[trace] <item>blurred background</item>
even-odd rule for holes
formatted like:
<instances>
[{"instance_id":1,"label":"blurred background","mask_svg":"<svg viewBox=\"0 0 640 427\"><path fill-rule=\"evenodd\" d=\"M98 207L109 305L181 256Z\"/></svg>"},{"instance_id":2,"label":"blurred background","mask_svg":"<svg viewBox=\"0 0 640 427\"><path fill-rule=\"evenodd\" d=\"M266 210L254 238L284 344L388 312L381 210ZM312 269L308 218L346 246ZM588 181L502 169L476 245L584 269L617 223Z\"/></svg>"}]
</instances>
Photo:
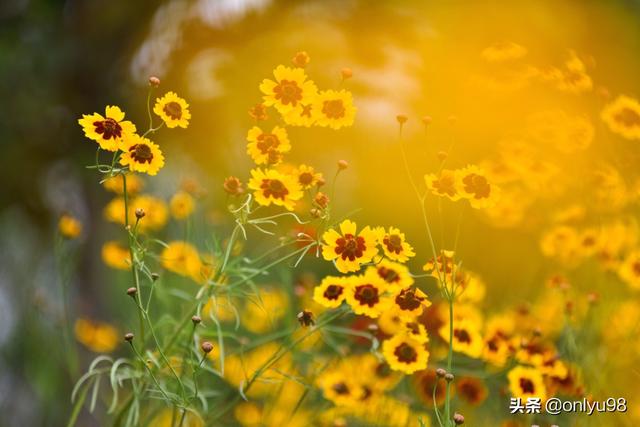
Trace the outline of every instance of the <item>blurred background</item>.
<instances>
[{"instance_id":1,"label":"blurred background","mask_svg":"<svg viewBox=\"0 0 640 427\"><path fill-rule=\"evenodd\" d=\"M83 223L74 270L69 272L75 313L118 324L121 287L113 286L113 275L100 261L100 251L109 231L101 213L110 196L97 184L95 174L83 167L95 161L95 145L84 138L76 119L84 113L101 112L105 105L119 105L134 122L146 123L147 78L153 74L161 79L160 92L174 90L190 102L193 119L186 131L157 134L168 164L155 181L154 193L170 197L184 179L196 179L205 190L210 222L224 226L222 180L230 174L246 179L251 163L245 152L245 134L252 122L246 110L261 100L257 85L279 64L289 65L294 52L305 51L312 57L306 72L323 88L345 87L353 92L358 113L354 127L337 132L327 129L291 129L292 161L311 163L331 177L338 159L349 160L350 168L341 178L336 200L340 213L362 208L354 217L360 223L399 226L420 254L412 267L418 271L428 255L418 205L401 164L396 114L408 115L404 136L416 181L439 168L438 151L448 152L447 165L454 168L498 158L507 142L517 140L539 112L561 109L565 114L591 118L594 136L588 148L571 152L552 151L541 142L532 154L553 164L555 173L534 190L526 189L514 196L516 214L484 215L452 203L433 201L428 207L440 246L456 247L466 266L482 275L488 287L485 305L499 310L537 296L545 278L557 267L540 253L538 237L556 211L577 204L586 205L593 220L606 221L612 202L586 195L594 182L586 172L603 162L616 168L630 188L638 179L639 151L633 142L614 137L599 120L600 110L610 97L621 93L640 97L640 2L631 0L603 1L451 1L447 2L219 0L123 1L89 0L84 1L0 0L0 262L0 425L62 426L69 414L72 379L61 366L60 295L54 252L58 217L68 211ZM560 90L544 82L545 71L561 67L574 56L580 58L593 82L591 90ZM510 41L527 48L525 58L506 67L487 60L487 47ZM340 69L351 67L354 78L341 83ZM584 286L589 291L591 284L586 274ZM606 280L599 289L610 289Z\"/></svg>"}]
</instances>

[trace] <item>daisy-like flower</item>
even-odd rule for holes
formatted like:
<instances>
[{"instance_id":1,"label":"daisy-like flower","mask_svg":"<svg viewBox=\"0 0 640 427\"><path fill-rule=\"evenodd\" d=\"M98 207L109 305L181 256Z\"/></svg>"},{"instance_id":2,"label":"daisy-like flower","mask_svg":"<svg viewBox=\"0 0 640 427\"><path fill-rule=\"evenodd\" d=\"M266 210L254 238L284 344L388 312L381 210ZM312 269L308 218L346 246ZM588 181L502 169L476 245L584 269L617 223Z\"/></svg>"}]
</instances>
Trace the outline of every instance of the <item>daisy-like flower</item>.
<instances>
[{"instance_id":1,"label":"daisy-like flower","mask_svg":"<svg viewBox=\"0 0 640 427\"><path fill-rule=\"evenodd\" d=\"M453 326L453 350L467 355L474 358L478 358L482 354L483 348L483 341L479 331L475 323L465 319L458 319ZM449 324L448 322L439 329L440 336L448 343L449 341Z\"/></svg>"},{"instance_id":2,"label":"daisy-like flower","mask_svg":"<svg viewBox=\"0 0 640 427\"><path fill-rule=\"evenodd\" d=\"M58 224L58 229L60 233L64 238L71 239L75 239L81 234L82 230L82 226L81 222L74 217L68 214L65 214L60 217Z\"/></svg>"},{"instance_id":3,"label":"daisy-like flower","mask_svg":"<svg viewBox=\"0 0 640 427\"><path fill-rule=\"evenodd\" d=\"M412 377L412 383L418 397L423 405L430 407L434 406L434 399L437 406L441 406L444 402L446 398L446 387L442 386L437 386L440 379L436 374L435 369L426 369L428 370L417 371ZM450 391L451 397L456 389L451 387Z\"/></svg>"},{"instance_id":4,"label":"daisy-like flower","mask_svg":"<svg viewBox=\"0 0 640 427\"><path fill-rule=\"evenodd\" d=\"M450 277L453 271L454 265L454 251L445 250L441 250L441 252L435 261L432 257L423 267L423 271L427 272L434 278L438 279L442 276L449 282Z\"/></svg>"},{"instance_id":5,"label":"daisy-like flower","mask_svg":"<svg viewBox=\"0 0 640 427\"><path fill-rule=\"evenodd\" d=\"M123 194L123 175L119 174L112 177L105 179L103 183L103 187L108 191L118 194ZM127 191L128 195L139 193L144 187L144 183L140 176L132 173L126 175Z\"/></svg>"},{"instance_id":6,"label":"daisy-like flower","mask_svg":"<svg viewBox=\"0 0 640 427\"><path fill-rule=\"evenodd\" d=\"M283 116L284 121L287 125L294 126L300 126L309 127L315 124L316 116L313 112L316 106L314 103L315 96L309 103L305 104L300 103Z\"/></svg>"},{"instance_id":7,"label":"daisy-like flower","mask_svg":"<svg viewBox=\"0 0 640 427\"><path fill-rule=\"evenodd\" d=\"M317 380L317 384L323 392L323 396L338 406L353 406L357 405L363 396L363 390L361 386L356 383L354 379L349 373L338 370L331 370L320 375Z\"/></svg>"},{"instance_id":8,"label":"daisy-like flower","mask_svg":"<svg viewBox=\"0 0 640 427\"><path fill-rule=\"evenodd\" d=\"M471 377L463 377L456 380L456 389L458 396L473 406L478 406L488 397L488 389L480 379Z\"/></svg>"},{"instance_id":9,"label":"daisy-like flower","mask_svg":"<svg viewBox=\"0 0 640 427\"><path fill-rule=\"evenodd\" d=\"M431 193L438 196L447 197L453 201L457 201L461 197L456 188L456 179L455 172L451 170L445 169L438 174L428 174L424 177L427 188L431 191Z\"/></svg>"},{"instance_id":10,"label":"daisy-like flower","mask_svg":"<svg viewBox=\"0 0 640 427\"><path fill-rule=\"evenodd\" d=\"M326 276L321 283L315 287L313 297L314 301L327 308L335 308L341 305L344 300L345 300L347 288L349 285L349 281L347 277Z\"/></svg>"},{"instance_id":11,"label":"daisy-like flower","mask_svg":"<svg viewBox=\"0 0 640 427\"><path fill-rule=\"evenodd\" d=\"M429 354L424 345L424 344L405 334L397 334L383 342L382 349L383 356L392 370L399 371L409 374L426 369L428 364Z\"/></svg>"},{"instance_id":12,"label":"daisy-like flower","mask_svg":"<svg viewBox=\"0 0 640 427\"><path fill-rule=\"evenodd\" d=\"M315 99L312 113L315 117L315 121L317 125L337 129L347 126L351 126L354 121L357 109L353 104L353 98L351 93L345 90L337 91L333 90L319 92Z\"/></svg>"},{"instance_id":13,"label":"daisy-like flower","mask_svg":"<svg viewBox=\"0 0 640 427\"><path fill-rule=\"evenodd\" d=\"M124 138L136 132L136 127L132 122L124 120L125 114L118 106L107 106L105 110L105 117L97 113L89 114L85 114L78 122L82 127L86 137L97 142L101 149L109 151L116 151L121 148L121 144Z\"/></svg>"},{"instance_id":14,"label":"daisy-like flower","mask_svg":"<svg viewBox=\"0 0 640 427\"><path fill-rule=\"evenodd\" d=\"M312 167L307 165L301 164L295 171L295 175L297 176L300 186L305 190L309 189L316 186L321 182L323 182L323 177L321 173L315 172L315 169Z\"/></svg>"},{"instance_id":15,"label":"daisy-like flower","mask_svg":"<svg viewBox=\"0 0 640 427\"><path fill-rule=\"evenodd\" d=\"M337 269L343 273L354 272L359 270L362 264L369 263L378 252L376 234L369 226L364 227L358 234L356 224L349 220L344 220L339 227L339 232L333 228L325 232L322 237L324 244L322 251L324 259L328 261L334 261Z\"/></svg>"},{"instance_id":16,"label":"daisy-like flower","mask_svg":"<svg viewBox=\"0 0 640 427\"><path fill-rule=\"evenodd\" d=\"M618 269L618 273L619 277L633 289L640 289L640 251L634 251L628 254Z\"/></svg>"},{"instance_id":17,"label":"daisy-like flower","mask_svg":"<svg viewBox=\"0 0 640 427\"><path fill-rule=\"evenodd\" d=\"M251 177L248 184L248 188L254 191L255 200L261 205L268 206L272 204L285 207L289 211L294 209L296 201L303 197L303 193L295 177L272 169L263 170L258 168L251 171Z\"/></svg>"},{"instance_id":18,"label":"daisy-like flower","mask_svg":"<svg viewBox=\"0 0 640 427\"><path fill-rule=\"evenodd\" d=\"M401 290L394 295L393 298L394 306L402 317L408 319L413 319L422 314L424 308L431 306L431 303L426 295L419 289L409 287Z\"/></svg>"},{"instance_id":19,"label":"daisy-like flower","mask_svg":"<svg viewBox=\"0 0 640 427\"><path fill-rule=\"evenodd\" d=\"M312 80L308 80L304 69L300 68L291 68L280 65L273 72L275 80L264 79L259 88L264 95L263 98L265 106L274 106L281 114L285 115L293 109L297 107L301 104L309 104L312 100L318 90Z\"/></svg>"},{"instance_id":20,"label":"daisy-like flower","mask_svg":"<svg viewBox=\"0 0 640 427\"><path fill-rule=\"evenodd\" d=\"M523 57L527 54L527 49L521 45L508 41L503 41L501 42L497 42L487 47L481 52L481 56L488 62L502 62L519 59Z\"/></svg>"},{"instance_id":21,"label":"daisy-like flower","mask_svg":"<svg viewBox=\"0 0 640 427\"><path fill-rule=\"evenodd\" d=\"M390 227L388 231L381 227L380 227L376 229L378 236L378 240L382 247L386 257L394 261L403 263L415 255L413 247L406 241L404 233L401 233L400 230L394 227Z\"/></svg>"},{"instance_id":22,"label":"daisy-like flower","mask_svg":"<svg viewBox=\"0 0 640 427\"><path fill-rule=\"evenodd\" d=\"M188 193L184 191L179 191L171 198L170 203L170 207L171 213L173 217L179 220L185 219L190 216L193 212L195 208L195 202L193 197Z\"/></svg>"},{"instance_id":23,"label":"daisy-like flower","mask_svg":"<svg viewBox=\"0 0 640 427\"><path fill-rule=\"evenodd\" d=\"M369 271L363 275L349 277L349 285L346 290L346 300L356 314L365 315L372 318L376 318L390 306L390 302L389 297L385 295L387 288L386 284L374 271Z\"/></svg>"},{"instance_id":24,"label":"daisy-like flower","mask_svg":"<svg viewBox=\"0 0 640 427\"><path fill-rule=\"evenodd\" d=\"M183 99L177 96L177 94L173 92L168 92L162 97L157 99L153 109L154 113L162 119L168 128L174 128L176 127L187 128L191 117L188 103Z\"/></svg>"},{"instance_id":25,"label":"daisy-like flower","mask_svg":"<svg viewBox=\"0 0 640 427\"><path fill-rule=\"evenodd\" d=\"M165 201L156 197L149 195L139 195L130 201L129 206L129 223L135 223L135 212L138 208L145 212L144 218L140 220L138 227L142 230L157 230L161 229L166 225L168 218L168 210Z\"/></svg>"},{"instance_id":26,"label":"daisy-like flower","mask_svg":"<svg viewBox=\"0 0 640 427\"><path fill-rule=\"evenodd\" d=\"M543 401L545 401L547 397L546 390L541 372L537 369L532 367L518 366L509 371L507 375L509 383L509 389L513 397L521 398L526 401L529 398L539 398Z\"/></svg>"},{"instance_id":27,"label":"daisy-like flower","mask_svg":"<svg viewBox=\"0 0 640 427\"><path fill-rule=\"evenodd\" d=\"M423 324L417 321L413 320L404 323L404 333L416 341L424 344L429 341L429 337L426 328Z\"/></svg>"},{"instance_id":28,"label":"daisy-like flower","mask_svg":"<svg viewBox=\"0 0 640 427\"><path fill-rule=\"evenodd\" d=\"M164 157L159 147L154 143L148 139L135 134L125 139L123 147L123 153L120 158L120 164L124 166L128 166L130 171L146 173L153 176L157 174L160 169L164 166Z\"/></svg>"},{"instance_id":29,"label":"daisy-like flower","mask_svg":"<svg viewBox=\"0 0 640 427\"><path fill-rule=\"evenodd\" d=\"M90 350L97 353L108 353L113 351L118 345L120 338L117 329L108 323L100 322L96 322L89 319L80 318L76 320L74 327L74 333L77 340Z\"/></svg>"},{"instance_id":30,"label":"daisy-like flower","mask_svg":"<svg viewBox=\"0 0 640 427\"><path fill-rule=\"evenodd\" d=\"M497 188L489 182L486 173L476 166L472 165L460 170L456 171L456 186L458 191L464 198L468 199L472 207L477 208L489 207L495 204L497 193Z\"/></svg>"},{"instance_id":31,"label":"daisy-like flower","mask_svg":"<svg viewBox=\"0 0 640 427\"><path fill-rule=\"evenodd\" d=\"M249 130L247 137L247 152L257 165L266 164L274 165L282 162L282 154L290 151L291 147L286 130L279 126L275 126L270 133L262 131L259 127L255 126Z\"/></svg>"},{"instance_id":32,"label":"daisy-like flower","mask_svg":"<svg viewBox=\"0 0 640 427\"><path fill-rule=\"evenodd\" d=\"M161 265L166 269L182 276L190 277L197 281L199 277L202 263L197 249L187 242L181 241L172 241L163 250L160 256Z\"/></svg>"},{"instance_id":33,"label":"daisy-like flower","mask_svg":"<svg viewBox=\"0 0 640 427\"><path fill-rule=\"evenodd\" d=\"M102 247L101 254L103 262L108 266L115 269L128 270L131 268L131 258L129 249L115 241L107 241Z\"/></svg>"},{"instance_id":34,"label":"daisy-like flower","mask_svg":"<svg viewBox=\"0 0 640 427\"><path fill-rule=\"evenodd\" d=\"M612 102L605 106L601 114L602 120L607 124L611 131L627 139L640 139L640 103L635 99L624 95L620 95Z\"/></svg>"},{"instance_id":35,"label":"daisy-like flower","mask_svg":"<svg viewBox=\"0 0 640 427\"><path fill-rule=\"evenodd\" d=\"M391 291L397 291L411 286L414 282L414 281L410 274L409 270L405 265L384 259L374 266L369 267L370 270L375 270L379 277L386 282Z\"/></svg>"}]
</instances>

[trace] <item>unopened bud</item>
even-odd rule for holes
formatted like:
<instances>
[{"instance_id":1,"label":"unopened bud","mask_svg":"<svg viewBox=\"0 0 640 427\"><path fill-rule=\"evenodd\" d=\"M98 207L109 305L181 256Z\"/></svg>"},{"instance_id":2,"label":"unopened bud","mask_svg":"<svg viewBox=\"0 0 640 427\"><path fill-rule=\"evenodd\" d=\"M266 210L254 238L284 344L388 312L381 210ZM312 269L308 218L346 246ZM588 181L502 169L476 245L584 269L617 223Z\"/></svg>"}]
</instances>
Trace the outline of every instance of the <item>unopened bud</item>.
<instances>
[{"instance_id":1,"label":"unopened bud","mask_svg":"<svg viewBox=\"0 0 640 427\"><path fill-rule=\"evenodd\" d=\"M141 219L145 216L145 212L144 209L140 208L136 208L138 209L135 209L135 215L137 219Z\"/></svg>"},{"instance_id":2,"label":"unopened bud","mask_svg":"<svg viewBox=\"0 0 640 427\"><path fill-rule=\"evenodd\" d=\"M428 125L432 123L432 118L429 116L424 116L422 119L422 121L424 125Z\"/></svg>"},{"instance_id":3,"label":"unopened bud","mask_svg":"<svg viewBox=\"0 0 640 427\"><path fill-rule=\"evenodd\" d=\"M124 337L125 341L130 342L134 339L134 334L130 332L128 333L126 333Z\"/></svg>"},{"instance_id":4,"label":"unopened bud","mask_svg":"<svg viewBox=\"0 0 640 427\"><path fill-rule=\"evenodd\" d=\"M347 169L349 165L347 161L345 160L340 160L337 162L338 168L339 170L343 170Z\"/></svg>"},{"instance_id":5,"label":"unopened bud","mask_svg":"<svg viewBox=\"0 0 640 427\"><path fill-rule=\"evenodd\" d=\"M200 324L202 320L200 316L194 315L191 319L194 325Z\"/></svg>"},{"instance_id":6,"label":"unopened bud","mask_svg":"<svg viewBox=\"0 0 640 427\"><path fill-rule=\"evenodd\" d=\"M464 420L464 416L458 413L455 413L453 417L453 421L454 421L456 425L460 425L464 424L465 418Z\"/></svg>"},{"instance_id":7,"label":"unopened bud","mask_svg":"<svg viewBox=\"0 0 640 427\"><path fill-rule=\"evenodd\" d=\"M135 297L137 293L137 288L135 287L131 287L127 289L127 294L133 298L135 298Z\"/></svg>"},{"instance_id":8,"label":"unopened bud","mask_svg":"<svg viewBox=\"0 0 640 427\"><path fill-rule=\"evenodd\" d=\"M397 115L396 118L397 122L401 125L402 125L407 122L408 118L406 115Z\"/></svg>"},{"instance_id":9,"label":"unopened bud","mask_svg":"<svg viewBox=\"0 0 640 427\"><path fill-rule=\"evenodd\" d=\"M346 67L341 70L341 75L343 80L345 80L351 78L353 75L353 73L351 69Z\"/></svg>"},{"instance_id":10,"label":"unopened bud","mask_svg":"<svg viewBox=\"0 0 640 427\"><path fill-rule=\"evenodd\" d=\"M444 378L446 376L447 372L446 370L442 368L439 368L435 370L437 377L442 378Z\"/></svg>"},{"instance_id":11,"label":"unopened bud","mask_svg":"<svg viewBox=\"0 0 640 427\"><path fill-rule=\"evenodd\" d=\"M452 382L454 379L454 375L450 373L446 373L444 377L447 382Z\"/></svg>"},{"instance_id":12,"label":"unopened bud","mask_svg":"<svg viewBox=\"0 0 640 427\"><path fill-rule=\"evenodd\" d=\"M159 280L157 279L160 277L159 274L154 272L155 273L151 273L151 277L153 281Z\"/></svg>"},{"instance_id":13,"label":"unopened bud","mask_svg":"<svg viewBox=\"0 0 640 427\"><path fill-rule=\"evenodd\" d=\"M323 215L322 214L320 210L316 208L312 208L311 210L310 208L310 215L314 218L319 218Z\"/></svg>"},{"instance_id":14,"label":"unopened bud","mask_svg":"<svg viewBox=\"0 0 640 427\"><path fill-rule=\"evenodd\" d=\"M449 154L445 151L439 151L437 154L438 159L441 161L443 161L447 159L448 155Z\"/></svg>"},{"instance_id":15,"label":"unopened bud","mask_svg":"<svg viewBox=\"0 0 640 427\"><path fill-rule=\"evenodd\" d=\"M150 78L149 76L149 82L150 86L154 87L158 87L160 84L160 80L159 78L155 76L151 76Z\"/></svg>"},{"instance_id":16,"label":"unopened bud","mask_svg":"<svg viewBox=\"0 0 640 427\"><path fill-rule=\"evenodd\" d=\"M213 344L207 341L206 341L202 343L201 346L202 351L206 354L210 353L213 349Z\"/></svg>"},{"instance_id":17,"label":"unopened bud","mask_svg":"<svg viewBox=\"0 0 640 427\"><path fill-rule=\"evenodd\" d=\"M302 68L303 68L310 62L310 58L306 51L302 51L301 52L297 52L292 59L293 64L297 67Z\"/></svg>"}]
</instances>

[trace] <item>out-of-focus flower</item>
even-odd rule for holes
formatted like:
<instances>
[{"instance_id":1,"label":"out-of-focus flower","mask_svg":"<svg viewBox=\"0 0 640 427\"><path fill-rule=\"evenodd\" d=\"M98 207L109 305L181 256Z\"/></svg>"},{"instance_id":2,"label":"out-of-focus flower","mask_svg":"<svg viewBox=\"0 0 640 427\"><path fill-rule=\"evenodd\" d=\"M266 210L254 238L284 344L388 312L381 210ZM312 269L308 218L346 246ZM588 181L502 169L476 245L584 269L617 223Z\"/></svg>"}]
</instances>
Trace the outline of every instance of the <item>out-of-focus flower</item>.
<instances>
[{"instance_id":1,"label":"out-of-focus flower","mask_svg":"<svg viewBox=\"0 0 640 427\"><path fill-rule=\"evenodd\" d=\"M251 118L252 117L254 120L259 121L263 121L267 120L269 116L268 116L266 107L263 103L259 103L250 108L248 112Z\"/></svg>"},{"instance_id":2,"label":"out-of-focus flower","mask_svg":"<svg viewBox=\"0 0 640 427\"><path fill-rule=\"evenodd\" d=\"M132 173L126 174L127 193L130 195L134 195L140 192L144 187L144 182L140 176ZM108 191L118 194L123 194L123 175L119 174L112 177L105 179L103 183L103 187Z\"/></svg>"},{"instance_id":3,"label":"out-of-focus flower","mask_svg":"<svg viewBox=\"0 0 640 427\"><path fill-rule=\"evenodd\" d=\"M627 139L640 139L640 103L635 99L624 95L620 95L613 101L605 106L601 114L602 119L607 125L611 131Z\"/></svg>"},{"instance_id":4,"label":"out-of-focus flower","mask_svg":"<svg viewBox=\"0 0 640 427\"><path fill-rule=\"evenodd\" d=\"M261 290L254 300L249 298L241 313L241 317L242 325L250 331L256 334L260 334L268 332L277 327L280 319L286 314L288 305L288 296L280 289Z\"/></svg>"},{"instance_id":5,"label":"out-of-focus flower","mask_svg":"<svg viewBox=\"0 0 640 427\"><path fill-rule=\"evenodd\" d=\"M80 318L75 321L74 332L77 340L91 351L98 353L108 353L113 351L116 347L120 340L117 329L108 323L97 322L84 318Z\"/></svg>"},{"instance_id":6,"label":"out-of-focus flower","mask_svg":"<svg viewBox=\"0 0 640 427\"><path fill-rule=\"evenodd\" d=\"M400 371L409 374L426 369L429 357L429 353L425 348L424 344L404 334L398 334L384 341L382 345L382 352L387 362L392 370Z\"/></svg>"},{"instance_id":7,"label":"out-of-focus flower","mask_svg":"<svg viewBox=\"0 0 640 427\"><path fill-rule=\"evenodd\" d=\"M171 213L173 217L179 220L184 219L188 217L194 212L195 206L195 202L192 196L188 193L183 191L179 191L171 198L170 203L170 207Z\"/></svg>"},{"instance_id":8,"label":"out-of-focus flower","mask_svg":"<svg viewBox=\"0 0 640 427\"><path fill-rule=\"evenodd\" d=\"M547 398L546 389L541 372L537 368L522 366L517 366L509 371L507 375L509 383L509 389L513 397L521 398L526 401L529 398L539 398L544 402Z\"/></svg>"},{"instance_id":9,"label":"out-of-focus flower","mask_svg":"<svg viewBox=\"0 0 640 427\"><path fill-rule=\"evenodd\" d=\"M415 373L412 377L413 381L413 386L416 391L421 403L429 407L433 407L435 399L435 404L439 406L443 404L446 398L446 387L444 382L437 384L440 380L433 369L426 369ZM452 387L449 391L452 398L456 389Z\"/></svg>"},{"instance_id":10,"label":"out-of-focus flower","mask_svg":"<svg viewBox=\"0 0 640 427\"><path fill-rule=\"evenodd\" d=\"M319 285L314 288L314 293L313 300L323 306L329 308L335 308L341 305L346 296L346 292L350 282L347 277L326 276Z\"/></svg>"},{"instance_id":11,"label":"out-of-focus flower","mask_svg":"<svg viewBox=\"0 0 640 427\"><path fill-rule=\"evenodd\" d=\"M242 194L244 192L244 188L241 181L237 177L231 176L226 178L225 179L223 185L224 190L229 194L235 196Z\"/></svg>"},{"instance_id":12,"label":"out-of-focus flower","mask_svg":"<svg viewBox=\"0 0 640 427\"><path fill-rule=\"evenodd\" d=\"M303 68L291 68L280 65L273 72L275 80L264 79L260 86L260 90L264 95L263 99L266 106L274 106L280 113L284 115L301 104L307 105L311 103L316 94L317 90L315 85L312 80L308 80Z\"/></svg>"},{"instance_id":13,"label":"out-of-focus flower","mask_svg":"<svg viewBox=\"0 0 640 427\"><path fill-rule=\"evenodd\" d=\"M458 192L456 186L456 178L455 171L446 169L444 169L438 174L428 174L424 177L427 188L430 190L432 194L439 196L447 197L454 201L459 200L461 196Z\"/></svg>"},{"instance_id":14,"label":"out-of-focus flower","mask_svg":"<svg viewBox=\"0 0 640 427\"><path fill-rule=\"evenodd\" d=\"M300 185L304 190L309 189L316 186L323 178L321 173L315 172L314 168L305 164L301 164L295 171L294 173L297 177Z\"/></svg>"},{"instance_id":15,"label":"out-of-focus flower","mask_svg":"<svg viewBox=\"0 0 640 427\"><path fill-rule=\"evenodd\" d=\"M408 268L404 265L399 263L390 261L386 259L383 259L374 266L368 267L368 269L375 271L381 279L385 281L390 291L394 292L411 286L414 282L413 278L412 278Z\"/></svg>"},{"instance_id":16,"label":"out-of-focus flower","mask_svg":"<svg viewBox=\"0 0 640 427\"><path fill-rule=\"evenodd\" d=\"M503 62L523 58L527 53L527 49L524 47L516 43L508 41L504 41L500 42L497 42L482 50L481 55L487 62Z\"/></svg>"},{"instance_id":17,"label":"out-of-focus flower","mask_svg":"<svg viewBox=\"0 0 640 427\"><path fill-rule=\"evenodd\" d=\"M379 227L375 230L378 236L378 240L383 249L385 256L391 260L403 263L415 255L413 247L406 241L404 233L400 232L400 230L394 227L389 227L388 231L381 227Z\"/></svg>"},{"instance_id":18,"label":"out-of-focus flower","mask_svg":"<svg viewBox=\"0 0 640 427\"><path fill-rule=\"evenodd\" d=\"M162 119L168 128L174 128L176 127L187 128L191 117L188 103L183 99L177 96L177 94L173 92L168 92L162 97L157 99L153 109L154 113Z\"/></svg>"},{"instance_id":19,"label":"out-of-focus flower","mask_svg":"<svg viewBox=\"0 0 640 427\"><path fill-rule=\"evenodd\" d=\"M640 289L640 251L636 250L637 251L630 252L625 258L618 270L618 273L620 277L630 288L635 289Z\"/></svg>"},{"instance_id":20,"label":"out-of-focus flower","mask_svg":"<svg viewBox=\"0 0 640 427\"><path fill-rule=\"evenodd\" d=\"M302 68L306 67L310 61L310 57L307 53L306 51L301 51L296 53L292 59L292 63L297 67Z\"/></svg>"},{"instance_id":21,"label":"out-of-focus flower","mask_svg":"<svg viewBox=\"0 0 640 427\"><path fill-rule=\"evenodd\" d=\"M75 239L81 234L82 230L82 223L76 218L69 214L63 214L60 218L58 222L58 229L60 233L64 238L71 239Z\"/></svg>"},{"instance_id":22,"label":"out-of-focus flower","mask_svg":"<svg viewBox=\"0 0 640 427\"><path fill-rule=\"evenodd\" d=\"M122 148L123 152L120 158L120 164L124 166L128 166L130 171L146 173L153 176L157 174L160 169L164 166L164 157L158 145L146 138L134 134L124 139Z\"/></svg>"},{"instance_id":23,"label":"out-of-focus flower","mask_svg":"<svg viewBox=\"0 0 640 427\"><path fill-rule=\"evenodd\" d=\"M473 165L456 171L456 188L463 198L468 199L472 207L477 208L482 208L491 206L495 204L497 199L497 187L490 183L485 172L478 167Z\"/></svg>"},{"instance_id":24,"label":"out-of-focus flower","mask_svg":"<svg viewBox=\"0 0 640 427\"><path fill-rule=\"evenodd\" d=\"M266 164L274 165L282 162L282 155L288 152L291 148L286 129L276 125L270 132L265 132L257 126L255 126L249 130L247 137L247 152L257 165Z\"/></svg>"},{"instance_id":25,"label":"out-of-focus flower","mask_svg":"<svg viewBox=\"0 0 640 427\"><path fill-rule=\"evenodd\" d=\"M191 278L198 282L200 275L202 263L198 252L194 246L186 242L180 241L172 241L163 250L160 256L161 265L166 269L180 275Z\"/></svg>"},{"instance_id":26,"label":"out-of-focus flower","mask_svg":"<svg viewBox=\"0 0 640 427\"><path fill-rule=\"evenodd\" d=\"M83 128L86 137L97 142L101 149L109 151L117 151L121 146L123 139L135 133L137 128L132 122L124 120L125 114L118 106L107 106L105 110L105 117L97 113L89 114L85 114L78 122Z\"/></svg>"},{"instance_id":27,"label":"out-of-focus flower","mask_svg":"<svg viewBox=\"0 0 640 427\"><path fill-rule=\"evenodd\" d=\"M151 422L151 425L158 427L172 427L174 423L176 416L173 410L169 409L164 409L155 416ZM195 414L189 411L186 411L183 419L180 414L182 427L204 427L204 422Z\"/></svg>"},{"instance_id":28,"label":"out-of-focus flower","mask_svg":"<svg viewBox=\"0 0 640 427\"><path fill-rule=\"evenodd\" d=\"M337 269L343 273L354 272L359 270L361 265L370 262L374 256L378 253L376 233L368 226L365 227L357 234L357 228L355 223L349 220L344 220L339 227L340 232L333 228L325 232L322 237L324 244L322 251L324 259L328 261L334 261Z\"/></svg>"},{"instance_id":29,"label":"out-of-focus flower","mask_svg":"<svg viewBox=\"0 0 640 427\"><path fill-rule=\"evenodd\" d=\"M457 378L455 383L458 396L473 406L478 406L488 397L488 389L480 379L471 377Z\"/></svg>"},{"instance_id":30,"label":"out-of-focus flower","mask_svg":"<svg viewBox=\"0 0 640 427\"><path fill-rule=\"evenodd\" d=\"M345 90L337 91L333 90L319 92L314 101L314 107L312 112L315 117L315 121L317 125L330 127L334 129L339 129L353 124L357 110L353 103L353 98L351 93Z\"/></svg>"},{"instance_id":31,"label":"out-of-focus flower","mask_svg":"<svg viewBox=\"0 0 640 427\"><path fill-rule=\"evenodd\" d=\"M454 321L453 326L453 350L467 355L474 358L478 358L482 354L483 348L483 341L476 323L466 319L459 319ZM439 329L439 335L449 344L449 338L450 328L448 322Z\"/></svg>"},{"instance_id":32,"label":"out-of-focus flower","mask_svg":"<svg viewBox=\"0 0 640 427\"><path fill-rule=\"evenodd\" d=\"M129 249L115 241L107 241L102 247L101 253L103 262L108 266L115 269L126 270L131 269L131 258Z\"/></svg>"},{"instance_id":33,"label":"out-of-focus flower","mask_svg":"<svg viewBox=\"0 0 640 427\"><path fill-rule=\"evenodd\" d=\"M302 198L303 193L295 177L272 169L263 170L258 168L251 171L251 177L248 184L249 189L253 190L255 199L258 204L265 206L273 204L277 206L282 206L291 211L295 206L295 202Z\"/></svg>"},{"instance_id":34,"label":"out-of-focus flower","mask_svg":"<svg viewBox=\"0 0 640 427\"><path fill-rule=\"evenodd\" d=\"M140 221L138 226L142 231L151 230L157 230L161 229L166 225L168 218L168 210L166 204L162 199L149 195L140 195L129 201L129 211L130 223L134 223L134 212L138 209L142 209L145 213L144 219ZM120 215L124 216L124 210Z\"/></svg>"}]
</instances>

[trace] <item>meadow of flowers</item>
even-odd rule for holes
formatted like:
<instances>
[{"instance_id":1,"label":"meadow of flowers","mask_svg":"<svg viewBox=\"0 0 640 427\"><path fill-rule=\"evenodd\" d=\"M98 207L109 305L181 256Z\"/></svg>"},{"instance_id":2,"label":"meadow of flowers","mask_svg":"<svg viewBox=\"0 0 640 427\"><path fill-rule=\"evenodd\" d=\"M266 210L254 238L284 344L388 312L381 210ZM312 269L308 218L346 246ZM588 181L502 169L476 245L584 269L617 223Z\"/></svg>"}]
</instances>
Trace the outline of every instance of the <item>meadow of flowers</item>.
<instances>
[{"instance_id":1,"label":"meadow of flowers","mask_svg":"<svg viewBox=\"0 0 640 427\"><path fill-rule=\"evenodd\" d=\"M473 65L458 57L434 73L439 79L413 103L404 101L413 87L395 68L376 74L365 68L360 54L329 58L330 50L312 45L262 56L253 70L249 57L234 72L246 103L228 102L213 114L202 108L197 93L158 73L134 83L140 89L72 114L76 144L91 152L90 161L77 164L100 201L90 222L71 206L57 213L52 248L58 306L36 293L30 301L52 329L61 350L60 375L69 378L70 389L56 396L67 427L87 425L177 427L232 426L502 426L632 426L640 423L640 345L640 224L637 217L640 198L640 88L633 79L616 79L616 71L580 46L539 46L504 37L465 51ZM90 269L109 289L92 300L111 299L108 311L84 306L76 274ZM190 144L195 129L226 163L206 157ZM553 400L583 405L554 413L546 405ZM439 83L450 78L463 81L450 95ZM226 137L208 135L207 128L230 129ZM403 71L416 67L410 54ZM223 110L241 118L226 122Z\"/></svg>"}]
</instances>

